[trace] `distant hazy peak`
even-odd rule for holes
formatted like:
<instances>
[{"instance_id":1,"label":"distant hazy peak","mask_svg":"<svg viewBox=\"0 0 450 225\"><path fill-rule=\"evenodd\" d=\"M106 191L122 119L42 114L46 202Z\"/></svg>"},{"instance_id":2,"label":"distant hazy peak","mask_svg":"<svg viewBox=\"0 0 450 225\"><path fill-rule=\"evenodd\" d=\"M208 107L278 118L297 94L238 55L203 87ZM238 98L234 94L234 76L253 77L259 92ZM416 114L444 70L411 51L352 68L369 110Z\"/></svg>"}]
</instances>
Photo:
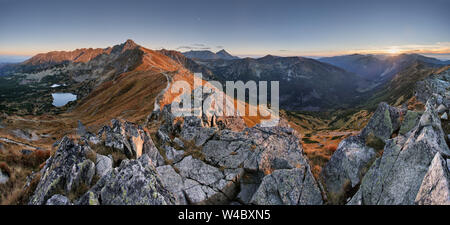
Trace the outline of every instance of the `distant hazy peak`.
<instances>
[{"instance_id":1,"label":"distant hazy peak","mask_svg":"<svg viewBox=\"0 0 450 225\"><path fill-rule=\"evenodd\" d=\"M220 56L223 59L239 59L239 57L234 56L229 53L224 49L221 50L217 52L216 51L216 55Z\"/></svg>"},{"instance_id":2,"label":"distant hazy peak","mask_svg":"<svg viewBox=\"0 0 450 225\"><path fill-rule=\"evenodd\" d=\"M191 50L187 52L181 53L184 55L189 58L191 58L203 60L225 59L226 60L239 59L239 57L234 56L227 52L227 51L223 49L215 53L211 51L207 50Z\"/></svg>"},{"instance_id":3,"label":"distant hazy peak","mask_svg":"<svg viewBox=\"0 0 450 225\"><path fill-rule=\"evenodd\" d=\"M422 62L432 67L436 66L449 64L449 61L444 61L434 58L428 57L418 54L410 54L402 53L404 54L392 55L387 54L383 55L379 54L375 55L369 54L354 54L320 58L319 61L331 64L346 70L360 75L361 76L371 80L379 80L384 81L388 80L397 73L417 62Z\"/></svg>"},{"instance_id":4,"label":"distant hazy peak","mask_svg":"<svg viewBox=\"0 0 450 225\"><path fill-rule=\"evenodd\" d=\"M280 58L279 56L276 56L269 54L264 56L260 58L257 58L263 60L268 60Z\"/></svg>"}]
</instances>

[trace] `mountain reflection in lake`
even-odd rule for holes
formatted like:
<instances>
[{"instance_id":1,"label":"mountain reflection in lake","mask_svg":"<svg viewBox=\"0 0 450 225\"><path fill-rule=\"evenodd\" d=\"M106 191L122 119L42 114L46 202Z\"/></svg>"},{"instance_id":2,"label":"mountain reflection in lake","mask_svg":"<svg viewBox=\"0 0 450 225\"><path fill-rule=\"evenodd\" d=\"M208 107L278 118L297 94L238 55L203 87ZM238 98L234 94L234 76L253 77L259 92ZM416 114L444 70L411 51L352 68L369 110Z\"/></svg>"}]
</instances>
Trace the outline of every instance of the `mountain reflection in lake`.
<instances>
[{"instance_id":1,"label":"mountain reflection in lake","mask_svg":"<svg viewBox=\"0 0 450 225\"><path fill-rule=\"evenodd\" d=\"M71 93L52 93L53 100L52 104L57 107L60 107L66 105L68 102L73 101L77 99L77 96Z\"/></svg>"}]
</instances>

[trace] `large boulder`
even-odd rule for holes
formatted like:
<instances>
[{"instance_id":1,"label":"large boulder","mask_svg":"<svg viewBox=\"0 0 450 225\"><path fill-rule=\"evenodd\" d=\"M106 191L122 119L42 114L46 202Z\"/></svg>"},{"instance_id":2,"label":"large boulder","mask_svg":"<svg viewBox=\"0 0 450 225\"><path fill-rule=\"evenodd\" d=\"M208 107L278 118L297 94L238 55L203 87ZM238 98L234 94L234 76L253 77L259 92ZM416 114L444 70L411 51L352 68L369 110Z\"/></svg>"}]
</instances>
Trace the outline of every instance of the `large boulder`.
<instances>
[{"instance_id":1,"label":"large boulder","mask_svg":"<svg viewBox=\"0 0 450 225\"><path fill-rule=\"evenodd\" d=\"M206 185L210 185L216 182L224 177L223 173L217 168L209 165L199 160L192 157L193 156L189 156L184 158L181 162L174 165L180 172L182 176L187 178L192 179L202 184Z\"/></svg>"},{"instance_id":2,"label":"large boulder","mask_svg":"<svg viewBox=\"0 0 450 225\"><path fill-rule=\"evenodd\" d=\"M362 180L358 195L361 194L361 204L392 204L396 205L401 204L414 204L416 197L426 173L436 153L444 155L448 155L449 149L444 140L444 134L440 125L440 121L430 101L426 103L426 110L420 119L418 125L405 136L401 135L387 141L383 155L375 161Z\"/></svg>"},{"instance_id":3,"label":"large boulder","mask_svg":"<svg viewBox=\"0 0 450 225\"><path fill-rule=\"evenodd\" d=\"M219 168L209 165L202 161L191 156L187 156L180 162L174 165L179 172L184 184L183 190L187 201L192 204L224 204L230 201L234 196L237 189L236 181L240 175L239 173L230 174L225 171L221 171Z\"/></svg>"},{"instance_id":4,"label":"large boulder","mask_svg":"<svg viewBox=\"0 0 450 225\"><path fill-rule=\"evenodd\" d=\"M158 167L157 170L161 177L163 184L172 192L177 196L180 204L224 204L230 202L237 193L237 181L243 173L242 169L238 169L234 170L226 169L222 171L215 167L208 165L201 161L190 156L188 156L174 166L179 173L170 165Z\"/></svg>"},{"instance_id":5,"label":"large boulder","mask_svg":"<svg viewBox=\"0 0 450 225\"><path fill-rule=\"evenodd\" d=\"M176 197L164 187L158 174L149 157L145 154L136 160L124 160L119 167L113 170L109 175L108 179L106 179L99 192L99 199L101 199L101 204L110 205L169 205L176 204ZM101 187L95 187L93 191L97 190Z\"/></svg>"},{"instance_id":6,"label":"large boulder","mask_svg":"<svg viewBox=\"0 0 450 225\"><path fill-rule=\"evenodd\" d=\"M274 171L273 173L264 177L261 184L252 198L250 202L253 204L262 205L318 205L323 203L321 193L311 173L306 170L306 166L301 168L287 169L282 169Z\"/></svg>"},{"instance_id":7,"label":"large boulder","mask_svg":"<svg viewBox=\"0 0 450 225\"><path fill-rule=\"evenodd\" d=\"M432 100L427 101L426 106L426 110L419 120L419 125L418 129L414 130L414 136L409 137L414 137L425 142L434 149L438 150L444 157L450 157L450 150L445 140L445 134L442 128L441 121L438 116L434 109L433 104L434 100L430 99Z\"/></svg>"},{"instance_id":8,"label":"large boulder","mask_svg":"<svg viewBox=\"0 0 450 225\"><path fill-rule=\"evenodd\" d=\"M165 154L167 159L174 163L176 163L180 161L184 158L185 151L183 150L178 150L170 146L166 145L164 146Z\"/></svg>"},{"instance_id":9,"label":"large boulder","mask_svg":"<svg viewBox=\"0 0 450 225\"><path fill-rule=\"evenodd\" d=\"M91 183L93 172L93 164L90 160L86 159L86 152L90 150L89 146L76 144L70 139L68 137L64 137L61 141L57 150L53 156L48 159L42 171L41 178L36 188L34 193L31 197L29 203L37 205L45 204L49 198L56 194L63 194L67 197L70 192L77 191L75 189L81 185L87 185Z\"/></svg>"},{"instance_id":10,"label":"large boulder","mask_svg":"<svg viewBox=\"0 0 450 225\"><path fill-rule=\"evenodd\" d=\"M76 164L73 165L65 185L66 191L66 193L69 193L73 191L77 191L79 188L88 187L90 186L92 179L95 174L95 165L91 160L87 159L80 163Z\"/></svg>"},{"instance_id":11,"label":"large boulder","mask_svg":"<svg viewBox=\"0 0 450 225\"><path fill-rule=\"evenodd\" d=\"M308 160L304 156L303 149L294 130L285 126L267 127L264 128L257 125L256 127L244 129L244 133L247 139L252 140L253 144L249 147L251 153L245 161L243 165L246 172L246 175L242 181L238 199L241 203L262 204L323 204L321 190L318 185L311 172ZM294 195L292 201L285 200L280 201L276 200L272 201L270 200L264 201L262 196L270 196L277 200L276 194L272 191L279 188L283 189L285 187L291 187L293 192L299 192L299 198L296 203ZM287 174L298 175L305 179L297 180L283 179ZM275 186L269 184L274 178L277 182ZM256 190L255 194L251 193Z\"/></svg>"},{"instance_id":12,"label":"large boulder","mask_svg":"<svg viewBox=\"0 0 450 225\"><path fill-rule=\"evenodd\" d=\"M192 141L194 142L196 146L202 146L205 142L211 138L218 129L214 127L203 127L203 123L201 119L202 118L191 116L184 118L184 122L183 125L181 129L180 136L183 140L188 141Z\"/></svg>"},{"instance_id":13,"label":"large boulder","mask_svg":"<svg viewBox=\"0 0 450 225\"><path fill-rule=\"evenodd\" d=\"M367 147L363 139L359 136L351 136L351 137L344 139L339 145L337 149L323 169L320 176L326 190L328 198L328 203L335 204L342 204L354 193L356 188L358 188L362 178L376 158L376 154L373 148Z\"/></svg>"},{"instance_id":14,"label":"large boulder","mask_svg":"<svg viewBox=\"0 0 450 225\"><path fill-rule=\"evenodd\" d=\"M246 138L251 140L254 144L252 147L253 153L248 157L244 163L244 169L255 172L257 171L269 174L273 171L279 169L286 169L299 168L302 166L307 166L307 170L310 170L308 161L306 159L303 154L303 149L295 132L292 128L279 126L273 127L261 127L257 125L254 127L245 129Z\"/></svg>"},{"instance_id":15,"label":"large boulder","mask_svg":"<svg viewBox=\"0 0 450 225\"><path fill-rule=\"evenodd\" d=\"M137 158L144 154L148 155L156 166L164 165L164 160L158 150L155 146L149 134L140 126L133 123L127 122L122 122L118 120L114 119L111 121L112 127L105 126L98 132L98 136L103 140L106 147L110 147L118 150L125 154L129 158Z\"/></svg>"},{"instance_id":16,"label":"large boulder","mask_svg":"<svg viewBox=\"0 0 450 225\"><path fill-rule=\"evenodd\" d=\"M107 156L101 155L102 154L97 154L96 157L96 162L95 166L96 170L96 174L98 177L102 177L110 172L113 168L113 160L111 155Z\"/></svg>"},{"instance_id":17,"label":"large boulder","mask_svg":"<svg viewBox=\"0 0 450 225\"><path fill-rule=\"evenodd\" d=\"M381 102L373 115L366 126L361 132L361 137L365 138L369 135L372 134L377 137L383 140L386 140L390 138L394 131L398 130L400 127L400 116L402 115L402 111L397 108L390 106L386 102Z\"/></svg>"},{"instance_id":18,"label":"large boulder","mask_svg":"<svg viewBox=\"0 0 450 225\"><path fill-rule=\"evenodd\" d=\"M420 119L421 115L419 112L412 111L408 110L405 115L401 124L400 131L399 129L399 134L403 135L407 135L405 134L410 131L416 126Z\"/></svg>"},{"instance_id":19,"label":"large boulder","mask_svg":"<svg viewBox=\"0 0 450 225\"><path fill-rule=\"evenodd\" d=\"M363 177L377 157L376 152L383 150L385 143L392 135L396 131L400 128L400 117L402 113L400 109L390 106L383 102L381 102L366 126L358 136L351 136L345 139L341 142L329 161L322 170L320 177L326 190L328 203L333 204L344 204L356 192Z\"/></svg>"},{"instance_id":20,"label":"large boulder","mask_svg":"<svg viewBox=\"0 0 450 225\"><path fill-rule=\"evenodd\" d=\"M233 168L237 168L243 165L243 162L248 158L251 153L251 145L247 142L236 140L232 141L220 140L212 140L208 142L203 146L203 152L205 156L205 160L209 163L216 166L220 167Z\"/></svg>"},{"instance_id":21,"label":"large boulder","mask_svg":"<svg viewBox=\"0 0 450 225\"><path fill-rule=\"evenodd\" d=\"M415 203L421 205L450 205L450 172L447 166L448 166L445 160L438 151L435 156L423 180L418 193L415 200Z\"/></svg>"},{"instance_id":22,"label":"large boulder","mask_svg":"<svg viewBox=\"0 0 450 225\"><path fill-rule=\"evenodd\" d=\"M51 197L51 198L47 200L46 205L71 205L70 200L66 197L62 195L58 194L56 194Z\"/></svg>"},{"instance_id":23,"label":"large boulder","mask_svg":"<svg viewBox=\"0 0 450 225\"><path fill-rule=\"evenodd\" d=\"M183 179L174 169L171 165L164 165L166 166L161 166L156 168L157 171L160 176L161 180L163 184L167 189L168 190L174 194L177 199L179 203L184 205L187 204L184 194L183 190L184 188L184 183Z\"/></svg>"}]
</instances>

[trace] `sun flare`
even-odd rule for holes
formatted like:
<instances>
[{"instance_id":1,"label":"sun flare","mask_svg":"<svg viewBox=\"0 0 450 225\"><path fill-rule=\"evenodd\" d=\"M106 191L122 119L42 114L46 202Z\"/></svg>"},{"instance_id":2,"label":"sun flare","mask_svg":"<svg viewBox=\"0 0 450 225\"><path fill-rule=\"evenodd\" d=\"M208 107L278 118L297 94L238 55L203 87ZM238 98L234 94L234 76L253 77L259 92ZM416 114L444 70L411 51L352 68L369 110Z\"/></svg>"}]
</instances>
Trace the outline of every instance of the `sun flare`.
<instances>
[{"instance_id":1,"label":"sun flare","mask_svg":"<svg viewBox=\"0 0 450 225\"><path fill-rule=\"evenodd\" d=\"M387 50L389 51L386 51L390 54L399 54L400 52L401 51L397 48L394 47Z\"/></svg>"}]
</instances>

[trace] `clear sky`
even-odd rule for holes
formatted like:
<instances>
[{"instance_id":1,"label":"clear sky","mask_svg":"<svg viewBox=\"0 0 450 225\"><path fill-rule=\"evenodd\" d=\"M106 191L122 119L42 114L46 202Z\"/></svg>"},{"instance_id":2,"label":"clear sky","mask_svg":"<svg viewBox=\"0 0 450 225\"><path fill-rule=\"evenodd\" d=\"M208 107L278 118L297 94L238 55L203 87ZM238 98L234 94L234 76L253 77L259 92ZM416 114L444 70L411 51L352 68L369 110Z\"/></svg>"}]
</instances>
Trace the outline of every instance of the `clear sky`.
<instances>
[{"instance_id":1,"label":"clear sky","mask_svg":"<svg viewBox=\"0 0 450 225\"><path fill-rule=\"evenodd\" d=\"M416 52L444 57L450 55L450 0L397 0L384 1L346 0L283 1L225 0L198 0L126 1L98 1L90 0L54 1L42 0L38 1L0 0L0 55L32 55L53 50L69 50L86 47L106 47L131 39L147 48L158 49L163 48L184 51L192 49L208 49L214 51L224 48L233 54L243 56L259 56L267 54L282 55L325 56L352 53Z\"/></svg>"}]
</instances>

